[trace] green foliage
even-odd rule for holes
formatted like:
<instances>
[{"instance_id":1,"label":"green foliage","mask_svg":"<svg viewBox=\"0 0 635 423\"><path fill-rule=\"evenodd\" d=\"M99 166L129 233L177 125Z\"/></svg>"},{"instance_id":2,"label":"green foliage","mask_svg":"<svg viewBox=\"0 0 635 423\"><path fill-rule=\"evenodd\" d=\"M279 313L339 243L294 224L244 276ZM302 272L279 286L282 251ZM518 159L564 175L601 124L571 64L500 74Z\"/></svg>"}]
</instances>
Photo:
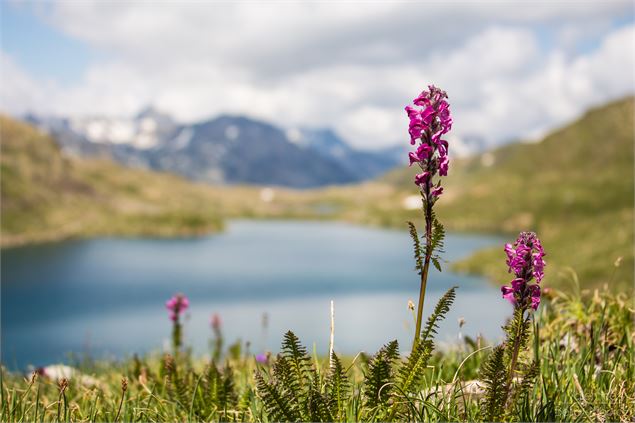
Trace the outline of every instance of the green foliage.
<instances>
[{"instance_id":1,"label":"green foliage","mask_svg":"<svg viewBox=\"0 0 635 423\"><path fill-rule=\"evenodd\" d=\"M410 368L411 357L399 358L396 342L389 344L370 360L383 376L379 377L389 390L382 402L367 404L366 390L371 367L364 360L334 356L331 367L329 357L315 357L310 361L295 337L285 336L287 347L271 364L257 364L252 356L231 357L226 354L222 365L186 354L176 357L151 354L121 361L95 361L83 363L77 370L97 381L89 386L78 376L71 378L62 393L61 382L41 376L32 377L0 368L0 422L55 421L59 420L79 422L96 421L112 422L119 413L119 421L372 421L633 421L635 417L635 338L633 297L604 290L569 293L551 290L534 317L541 331L533 330L533 352L528 341L513 380L508 385L507 344L501 345L488 354L482 340L475 340L432 354L414 376L418 378L405 393L403 381L403 368ZM297 363L308 362L302 381L293 382L296 373L290 364L295 353ZM289 383L302 387L306 393L301 399L290 388ZM485 388L471 392L467 387L472 381ZM122 395L122 376L128 379L127 391ZM508 386L511 394L505 395Z\"/></svg>"},{"instance_id":2,"label":"green foliage","mask_svg":"<svg viewBox=\"0 0 635 423\"><path fill-rule=\"evenodd\" d=\"M515 354L517 355L518 351L523 351L527 346L531 333L531 315L526 313L525 308L515 308L513 316L503 329L506 334L506 339L505 343L506 347L506 358L510 363L513 359Z\"/></svg>"},{"instance_id":3,"label":"green foliage","mask_svg":"<svg viewBox=\"0 0 635 423\"><path fill-rule=\"evenodd\" d=\"M271 374L267 377L262 369L256 370L255 374L257 391L260 398L270 419L276 421L333 421L335 416L344 416L344 405L348 397L348 382L344 371L337 357L333 358L334 366L326 380L322 380L317 370L311 364L310 358L294 332L288 331L285 335L282 344L281 352L273 364Z\"/></svg>"},{"instance_id":4,"label":"green foliage","mask_svg":"<svg viewBox=\"0 0 635 423\"><path fill-rule=\"evenodd\" d=\"M507 369L504 362L505 349L503 345L495 346L493 351L483 367L481 374L481 379L485 386L485 395L481 405L484 420L491 422L500 421L505 407L508 392L507 379Z\"/></svg>"},{"instance_id":5,"label":"green foliage","mask_svg":"<svg viewBox=\"0 0 635 423\"><path fill-rule=\"evenodd\" d=\"M340 360L334 352L331 357L332 363L333 363L326 381L326 390L329 400L330 412L333 417L333 420L340 421L344 420L345 418L346 405L350 397L350 392L351 386L345 371Z\"/></svg>"},{"instance_id":6,"label":"green foliage","mask_svg":"<svg viewBox=\"0 0 635 423\"><path fill-rule=\"evenodd\" d=\"M441 254L445 252L444 247L445 235L445 231L444 227L438 220L433 211L432 228L432 233L430 247L431 256L431 260L436 269L441 273L442 269L440 263L442 259Z\"/></svg>"},{"instance_id":7,"label":"green foliage","mask_svg":"<svg viewBox=\"0 0 635 423\"><path fill-rule=\"evenodd\" d=\"M219 231L222 227L217 202L227 193L188 182L182 178L166 174L125 168L104 160L79 160L64 156L53 139L27 124L0 115L0 137L2 144L2 154L0 158L0 179L2 246L64 239L70 237L104 235L150 235L163 236L188 235Z\"/></svg>"},{"instance_id":8,"label":"green foliage","mask_svg":"<svg viewBox=\"0 0 635 423\"><path fill-rule=\"evenodd\" d=\"M485 383L485 397L482 406L483 415L486 421L500 421L505 411L507 421L518 409L522 407L522 402L527 399L527 394L532 388L539 370L539 363L536 359L527 364L522 360L531 335L531 315L525 307L516 307L511 319L503 328L506 334L506 339L503 344L495 348L482 372L481 378Z\"/></svg>"},{"instance_id":9,"label":"green foliage","mask_svg":"<svg viewBox=\"0 0 635 423\"><path fill-rule=\"evenodd\" d=\"M256 372L255 376L257 392L264 406L266 412L272 421L284 421L288 422L299 421L300 417L293 405L286 397L284 388L279 386L275 383L269 382L266 381L260 372Z\"/></svg>"},{"instance_id":10,"label":"green foliage","mask_svg":"<svg viewBox=\"0 0 635 423\"><path fill-rule=\"evenodd\" d=\"M426 324L421 333L418 341L415 345L413 350L406 361L404 362L399 371L399 381L398 385L401 393L406 394L415 394L420 390L426 367L434 349L434 343L432 338L437 332L438 326L438 322L444 319L454 301L456 294L456 287L451 287L439 300L433 312L429 317Z\"/></svg>"},{"instance_id":11,"label":"green foliage","mask_svg":"<svg viewBox=\"0 0 635 423\"><path fill-rule=\"evenodd\" d=\"M364 386L365 406L372 408L386 403L390 395L392 389L393 375L393 363L399 356L399 348L397 340L393 340L384 346L373 356L368 365L368 371L365 377Z\"/></svg>"},{"instance_id":12,"label":"green foliage","mask_svg":"<svg viewBox=\"0 0 635 423\"><path fill-rule=\"evenodd\" d=\"M456 297L456 291L457 287L456 286L449 289L438 301L433 312L428 319L426 325L422 331L421 338L422 340L426 340L430 339L431 335L435 335L438 328L438 322L444 319Z\"/></svg>"},{"instance_id":13,"label":"green foliage","mask_svg":"<svg viewBox=\"0 0 635 423\"><path fill-rule=\"evenodd\" d=\"M418 233L415 224L408 220L409 232L413 242L414 256L417 270L420 275L422 274L424 265L424 256L423 258L424 253L422 250L420 241Z\"/></svg>"},{"instance_id":14,"label":"green foliage","mask_svg":"<svg viewBox=\"0 0 635 423\"><path fill-rule=\"evenodd\" d=\"M440 320L444 318L454 300L456 287L453 287L440 299L429 319L414 350L405 361L400 360L398 342L394 340L383 346L368 362L361 385L356 389L351 388L347 374L335 353L332 358L332 364L325 378L321 378L318 369L313 365L306 351L295 334L290 331L285 334L280 353L271 367L271 372L268 376L263 369L257 370L255 377L258 394L263 404L269 419L277 421L341 421L347 419L354 404L364 407L360 415L365 419L391 420L395 417L406 415L407 409L403 408L404 401L410 401L409 396L415 396L420 391L426 368L434 347L431 337L435 334ZM354 390L362 394L363 400L359 401L358 396L353 395Z\"/></svg>"}]
</instances>

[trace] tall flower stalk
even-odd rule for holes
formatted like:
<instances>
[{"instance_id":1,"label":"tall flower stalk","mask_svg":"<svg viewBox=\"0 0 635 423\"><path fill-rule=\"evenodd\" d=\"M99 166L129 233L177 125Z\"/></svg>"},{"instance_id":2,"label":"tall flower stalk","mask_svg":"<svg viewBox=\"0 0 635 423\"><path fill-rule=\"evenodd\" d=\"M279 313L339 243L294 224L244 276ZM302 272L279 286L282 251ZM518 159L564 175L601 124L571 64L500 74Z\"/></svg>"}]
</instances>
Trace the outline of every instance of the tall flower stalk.
<instances>
[{"instance_id":1,"label":"tall flower stalk","mask_svg":"<svg viewBox=\"0 0 635 423\"><path fill-rule=\"evenodd\" d=\"M214 337L210 342L212 357L215 362L219 361L222 353L224 341L222 330L222 321L220 316L218 313L214 313L210 318L210 325L212 329Z\"/></svg>"},{"instance_id":2,"label":"tall flower stalk","mask_svg":"<svg viewBox=\"0 0 635 423\"><path fill-rule=\"evenodd\" d=\"M176 294L166 302L166 307L169 312L169 316L173 323L172 338L173 348L175 356L177 355L182 345L182 327L180 319L181 314L189 307L189 300L184 294Z\"/></svg>"},{"instance_id":3,"label":"tall flower stalk","mask_svg":"<svg viewBox=\"0 0 635 423\"><path fill-rule=\"evenodd\" d=\"M518 360L520 350L524 345L528 336L528 330L529 312L537 310L540 303L541 290L539 284L544 276L545 262L543 258L546 254L539 239L534 232L521 232L514 244L506 244L505 249L509 271L516 276L511 282L511 286L505 286L501 287L502 296L514 305L515 315L511 325L507 329L510 336L511 345L508 353L510 360L507 381L507 386L511 386Z\"/></svg>"},{"instance_id":4,"label":"tall flower stalk","mask_svg":"<svg viewBox=\"0 0 635 423\"><path fill-rule=\"evenodd\" d=\"M545 263L544 259L545 253L538 236L532 232L521 232L514 244L505 244L506 262L510 273L515 274L509 286L501 286L502 296L514 306L514 314L505 327L506 339L504 343L496 347L482 369L481 378L485 385L486 392L482 405L485 421L505 421L505 413L509 414L522 397L527 394L539 372L540 364L536 356L533 361L522 360L523 351L527 346L531 333L531 319L534 311L539 307L541 292L539 284L543 280Z\"/></svg>"},{"instance_id":5,"label":"tall flower stalk","mask_svg":"<svg viewBox=\"0 0 635 423\"><path fill-rule=\"evenodd\" d=\"M420 289L413 346L417 343L420 335L426 287L431 262L441 272L439 252L443 252L444 229L435 216L433 208L443 191L441 184L441 177L447 175L449 165L448 152L448 142L442 138L452 128L452 119L446 92L431 85L417 97L413 101L413 105L406 106L405 110L410 120L409 129L411 145L416 146L416 150L409 152L410 167L415 164L421 169L421 173L416 174L414 181L419 188L422 199L422 207L425 219L425 228L424 245L422 246L414 224L409 222L411 236L413 237L415 249L415 257L420 277Z\"/></svg>"}]
</instances>

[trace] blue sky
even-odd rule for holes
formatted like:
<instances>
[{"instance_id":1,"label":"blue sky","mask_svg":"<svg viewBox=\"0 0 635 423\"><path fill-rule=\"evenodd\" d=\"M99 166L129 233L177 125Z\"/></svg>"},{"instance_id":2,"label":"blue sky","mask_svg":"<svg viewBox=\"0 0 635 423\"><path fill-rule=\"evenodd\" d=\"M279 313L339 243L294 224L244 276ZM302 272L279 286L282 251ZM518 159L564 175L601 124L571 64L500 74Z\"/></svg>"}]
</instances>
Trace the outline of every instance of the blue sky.
<instances>
[{"instance_id":1,"label":"blue sky","mask_svg":"<svg viewBox=\"0 0 635 423\"><path fill-rule=\"evenodd\" d=\"M31 8L16 4L5 4L2 8L1 22L2 32L2 50L12 57L27 71L36 78L52 78L61 83L71 83L80 78L90 63L97 61L100 56L99 52L80 40L69 36L49 24Z\"/></svg>"},{"instance_id":2,"label":"blue sky","mask_svg":"<svg viewBox=\"0 0 635 423\"><path fill-rule=\"evenodd\" d=\"M290 127L297 125L334 127L355 145L372 147L395 143L403 126L403 106L430 82L446 87L456 111L457 137L479 136L495 143L522 136L538 136L544 130L576 116L587 107L633 92L633 6L631 2L515 2L455 3L264 3L161 3L69 2L2 2L2 111L18 115L27 111L66 116L104 115L127 116L150 103L186 122L223 113L242 113Z\"/></svg>"}]
</instances>

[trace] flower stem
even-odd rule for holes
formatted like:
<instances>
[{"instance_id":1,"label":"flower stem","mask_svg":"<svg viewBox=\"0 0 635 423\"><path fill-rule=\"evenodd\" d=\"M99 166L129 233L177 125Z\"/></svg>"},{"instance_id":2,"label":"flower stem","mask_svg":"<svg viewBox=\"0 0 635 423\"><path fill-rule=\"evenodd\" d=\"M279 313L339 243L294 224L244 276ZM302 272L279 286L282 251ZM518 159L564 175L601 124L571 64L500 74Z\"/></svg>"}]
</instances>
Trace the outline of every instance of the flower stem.
<instances>
[{"instance_id":1,"label":"flower stem","mask_svg":"<svg viewBox=\"0 0 635 423\"><path fill-rule=\"evenodd\" d=\"M525 311L524 306L521 310L521 324L518 325L513 347L512 348L512 355L507 380L507 384L506 390L507 390L505 402L507 406L511 397L511 385L513 381L513 377L517 363L519 352L521 339L523 336L522 332L524 331L524 319Z\"/></svg>"},{"instance_id":2,"label":"flower stem","mask_svg":"<svg viewBox=\"0 0 635 423\"><path fill-rule=\"evenodd\" d=\"M429 259L426 255L423 271L421 275L421 280L419 300L417 314L416 327L414 339L413 344L413 351L415 347L420 335L423 308L427 283L427 277L429 266Z\"/></svg>"},{"instance_id":3,"label":"flower stem","mask_svg":"<svg viewBox=\"0 0 635 423\"><path fill-rule=\"evenodd\" d=\"M181 339L182 335L182 331L180 322L178 316L173 325L173 332L172 336L173 340L173 346L175 358L178 354L182 343Z\"/></svg>"},{"instance_id":4,"label":"flower stem","mask_svg":"<svg viewBox=\"0 0 635 423\"><path fill-rule=\"evenodd\" d=\"M421 330L422 318L429 268L432 252L431 244L432 240L432 203L430 200L430 182L428 179L424 189L424 205L426 228L426 242L424 266L421 272L421 281L415 332L414 337L412 350L414 350L419 339Z\"/></svg>"}]
</instances>

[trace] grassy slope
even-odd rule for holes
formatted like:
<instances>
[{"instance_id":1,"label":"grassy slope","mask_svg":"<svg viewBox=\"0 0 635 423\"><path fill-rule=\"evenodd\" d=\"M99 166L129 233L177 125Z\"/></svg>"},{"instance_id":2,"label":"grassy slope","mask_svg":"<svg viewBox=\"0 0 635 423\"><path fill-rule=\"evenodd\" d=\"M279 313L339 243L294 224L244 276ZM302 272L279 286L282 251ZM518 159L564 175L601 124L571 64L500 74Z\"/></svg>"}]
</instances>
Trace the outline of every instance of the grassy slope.
<instances>
[{"instance_id":1,"label":"grassy slope","mask_svg":"<svg viewBox=\"0 0 635 423\"><path fill-rule=\"evenodd\" d=\"M584 283L597 284L610 281L620 287L633 287L633 216L634 194L633 172L634 100L630 98L588 112L579 120L550 134L539 143L509 145L493 152L494 164L488 167L482 165L480 157L458 163L446 184L446 196L439 202L438 215L452 229L513 234L521 230L535 230L544 241L551 266L548 283L559 284L556 274L566 266L570 266L578 272ZM501 280L506 280L501 249L480 252L458 266L465 270L484 273ZM411 172L401 170L386 176L385 181L399 187L407 187L411 182ZM620 267L614 270L613 264L618 257L624 257Z\"/></svg>"},{"instance_id":2,"label":"grassy slope","mask_svg":"<svg viewBox=\"0 0 635 423\"><path fill-rule=\"evenodd\" d=\"M220 229L225 218L313 218L327 217L320 210L322 193L308 193L276 188L274 201L262 201L261 188L244 186L218 187L193 183L175 175L125 168L104 160L76 160L63 156L53 140L30 126L7 117L0 116L1 173L1 217L2 247L28 243L59 240L65 238L109 235L126 236L181 236L214 232Z\"/></svg>"},{"instance_id":3,"label":"grassy slope","mask_svg":"<svg viewBox=\"0 0 635 423\"><path fill-rule=\"evenodd\" d=\"M0 118L0 131L2 146L1 170L2 208L2 245L13 245L27 242L51 240L76 236L120 234L135 235L142 234L165 235L188 234L219 230L221 223L212 193L205 187L193 185L177 177L136 170L124 169L106 161L76 161L63 157L53 141L27 125L5 118Z\"/></svg>"}]
</instances>

